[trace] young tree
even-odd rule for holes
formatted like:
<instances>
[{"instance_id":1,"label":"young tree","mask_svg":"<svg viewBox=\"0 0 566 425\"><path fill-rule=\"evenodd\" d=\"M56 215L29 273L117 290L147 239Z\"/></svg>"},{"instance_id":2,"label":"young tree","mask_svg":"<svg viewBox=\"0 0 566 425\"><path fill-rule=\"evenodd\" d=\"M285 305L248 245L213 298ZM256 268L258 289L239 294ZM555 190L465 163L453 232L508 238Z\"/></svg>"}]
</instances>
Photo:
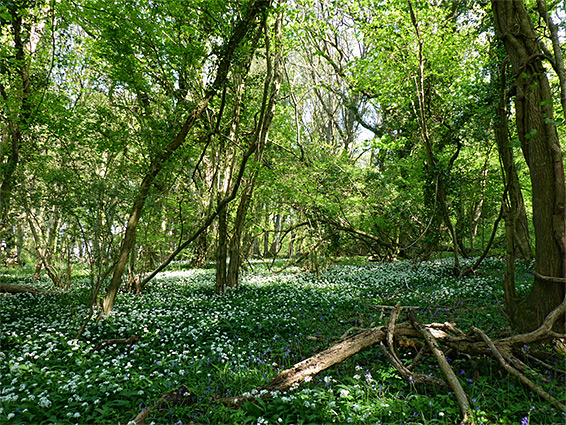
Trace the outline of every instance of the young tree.
<instances>
[{"instance_id":1,"label":"young tree","mask_svg":"<svg viewBox=\"0 0 566 425\"><path fill-rule=\"evenodd\" d=\"M14 190L17 185L17 173L21 161L22 151L29 147L29 135L36 117L38 105L41 101L43 92L48 83L52 57L51 43L44 41L52 36L54 21L54 6L41 0L27 0L14 2L1 2L0 7L0 115L1 119L0 124L0 235L5 236L9 222L10 205Z\"/></svg>"},{"instance_id":2,"label":"young tree","mask_svg":"<svg viewBox=\"0 0 566 425\"><path fill-rule=\"evenodd\" d=\"M229 76L229 72L236 58L238 52L246 42L246 36L256 23L258 17L267 12L271 3L267 0L256 0L246 6L242 16L235 25L231 34L218 54L218 61L212 82L206 90L200 99L196 99L191 111L186 118L183 124L171 141L162 146L156 146L148 167L139 185L137 194L134 199L131 212L129 216L117 261L108 290L103 302L103 313L107 315L112 309L115 298L122 282L122 277L134 245L137 227L147 198L154 181L176 150L180 148L201 115L215 96L221 91ZM126 61L135 61L134 52L126 50L122 52ZM141 93L143 99L144 93Z\"/></svg>"}]
</instances>

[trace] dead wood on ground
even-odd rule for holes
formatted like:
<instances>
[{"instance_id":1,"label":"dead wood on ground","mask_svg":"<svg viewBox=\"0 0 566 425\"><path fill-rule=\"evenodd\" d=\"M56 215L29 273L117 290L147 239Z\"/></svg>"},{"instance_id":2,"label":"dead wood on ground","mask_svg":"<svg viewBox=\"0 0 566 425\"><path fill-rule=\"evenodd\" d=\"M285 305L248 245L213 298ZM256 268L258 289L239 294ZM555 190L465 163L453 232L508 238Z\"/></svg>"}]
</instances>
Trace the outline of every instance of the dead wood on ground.
<instances>
[{"instance_id":1,"label":"dead wood on ground","mask_svg":"<svg viewBox=\"0 0 566 425\"><path fill-rule=\"evenodd\" d=\"M168 410L172 407L181 407L193 404L197 401L197 396L192 393L186 386L182 385L182 386L165 394L153 405L144 409L135 417L134 421L136 425L146 425L146 420L150 413L159 413L163 408Z\"/></svg>"},{"instance_id":2,"label":"dead wood on ground","mask_svg":"<svg viewBox=\"0 0 566 425\"><path fill-rule=\"evenodd\" d=\"M41 289L34 286L28 285L15 284L5 283L0 283L0 293L16 294L23 293L29 293L34 295L41 294L49 295L58 294L57 292Z\"/></svg>"},{"instance_id":3,"label":"dead wood on ground","mask_svg":"<svg viewBox=\"0 0 566 425\"><path fill-rule=\"evenodd\" d=\"M277 392L281 393L297 386L323 371L370 347L380 344L389 359L403 377L413 383L419 383L448 386L453 390L462 412L462 423L474 423L469 399L445 357L440 345L468 356L482 356L493 357L512 375L542 398L549 401L557 408L566 412L566 406L529 380L524 374L525 370L516 356L523 356L524 346L545 342L557 338L565 339L565 335L558 335L551 330L555 321L566 313L566 299L555 310L548 315L544 322L537 330L492 341L483 331L473 327L471 334L465 334L452 323L435 323L424 325L419 322L413 310L409 310L410 321L397 324L402 308L399 304L393 308L388 326L381 326L363 330L351 336L279 373L273 380L257 390L261 397L266 398ZM432 352L449 384L440 378L425 377L413 371L415 363ZM398 358L396 341L418 339L413 346L421 348L411 364L406 365ZM216 401L236 408L245 400L254 401L254 397L237 396L231 397L215 398ZM136 424L140 425L145 422L138 422L136 416ZM419 340L425 339L425 345Z\"/></svg>"}]
</instances>

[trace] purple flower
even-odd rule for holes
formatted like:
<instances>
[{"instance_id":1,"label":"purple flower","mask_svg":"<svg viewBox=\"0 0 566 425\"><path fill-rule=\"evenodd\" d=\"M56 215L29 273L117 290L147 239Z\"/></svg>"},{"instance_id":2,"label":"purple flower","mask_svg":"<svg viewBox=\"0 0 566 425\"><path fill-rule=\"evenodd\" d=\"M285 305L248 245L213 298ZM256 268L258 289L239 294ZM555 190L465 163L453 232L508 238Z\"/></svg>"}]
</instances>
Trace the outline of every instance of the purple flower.
<instances>
[{"instance_id":1,"label":"purple flower","mask_svg":"<svg viewBox=\"0 0 566 425\"><path fill-rule=\"evenodd\" d=\"M528 417L524 417L521 422L521 425L529 425L529 419Z\"/></svg>"}]
</instances>

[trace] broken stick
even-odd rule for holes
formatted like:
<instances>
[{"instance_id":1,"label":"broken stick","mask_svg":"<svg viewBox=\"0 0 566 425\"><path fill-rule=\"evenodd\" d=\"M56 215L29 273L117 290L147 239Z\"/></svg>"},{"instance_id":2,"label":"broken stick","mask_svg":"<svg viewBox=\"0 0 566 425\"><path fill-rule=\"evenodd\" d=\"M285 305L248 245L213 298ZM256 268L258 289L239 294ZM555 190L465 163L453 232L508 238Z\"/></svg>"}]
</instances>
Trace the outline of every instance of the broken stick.
<instances>
[{"instance_id":1,"label":"broken stick","mask_svg":"<svg viewBox=\"0 0 566 425\"><path fill-rule=\"evenodd\" d=\"M492 341L482 330L472 327L473 332L479 335L488 346L493 354L506 371L520 380L525 385L537 394L542 398L549 401L560 410L566 412L566 405L560 402L541 388L541 387L535 384L524 375L508 363Z\"/></svg>"},{"instance_id":2,"label":"broken stick","mask_svg":"<svg viewBox=\"0 0 566 425\"><path fill-rule=\"evenodd\" d=\"M437 342L428 329L419 322L413 310L409 310L409 318L412 324L423 336L428 346L438 363L448 383L454 392L460 408L463 418L462 423L474 423L473 417L470 413L471 409L467 396L450 365L448 363L443 353L440 349Z\"/></svg>"}]
</instances>

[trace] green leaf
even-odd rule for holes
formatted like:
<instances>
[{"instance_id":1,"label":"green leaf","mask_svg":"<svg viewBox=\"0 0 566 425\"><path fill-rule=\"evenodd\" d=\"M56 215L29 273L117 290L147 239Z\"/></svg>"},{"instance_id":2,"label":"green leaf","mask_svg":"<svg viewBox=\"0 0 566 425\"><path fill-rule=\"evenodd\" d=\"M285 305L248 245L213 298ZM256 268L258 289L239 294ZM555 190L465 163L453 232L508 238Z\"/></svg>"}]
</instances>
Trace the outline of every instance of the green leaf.
<instances>
[{"instance_id":1,"label":"green leaf","mask_svg":"<svg viewBox=\"0 0 566 425\"><path fill-rule=\"evenodd\" d=\"M538 134L538 131L535 129L532 130L526 134L525 133L525 138L528 139L530 139L534 137Z\"/></svg>"}]
</instances>

